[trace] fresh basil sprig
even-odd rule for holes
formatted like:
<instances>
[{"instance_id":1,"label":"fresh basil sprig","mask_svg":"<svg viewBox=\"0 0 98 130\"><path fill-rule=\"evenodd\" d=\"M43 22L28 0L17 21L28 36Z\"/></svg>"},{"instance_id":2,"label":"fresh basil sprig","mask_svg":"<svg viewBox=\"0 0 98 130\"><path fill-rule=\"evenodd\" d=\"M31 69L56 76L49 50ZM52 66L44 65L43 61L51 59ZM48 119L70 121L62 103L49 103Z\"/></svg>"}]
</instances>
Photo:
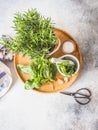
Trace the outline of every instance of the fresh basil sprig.
<instances>
[{"instance_id":1,"label":"fresh basil sprig","mask_svg":"<svg viewBox=\"0 0 98 130\"><path fill-rule=\"evenodd\" d=\"M39 57L41 58L35 58L29 66L27 66L19 64L17 65L18 69L22 71L24 73L29 74L31 75L31 79L26 81L25 85L25 89L29 89L38 88L44 83L51 81L53 81L54 77L55 78L57 71L56 65L52 63L51 62L49 59L45 59L44 57Z\"/></svg>"}]
</instances>

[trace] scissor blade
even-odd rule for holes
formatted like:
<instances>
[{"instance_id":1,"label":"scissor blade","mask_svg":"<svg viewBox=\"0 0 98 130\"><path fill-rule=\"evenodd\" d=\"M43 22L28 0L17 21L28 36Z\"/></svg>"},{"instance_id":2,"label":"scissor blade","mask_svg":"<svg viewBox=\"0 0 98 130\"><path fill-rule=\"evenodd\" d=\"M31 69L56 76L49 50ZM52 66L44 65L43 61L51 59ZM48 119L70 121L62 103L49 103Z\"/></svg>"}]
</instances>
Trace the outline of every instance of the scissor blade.
<instances>
[{"instance_id":1,"label":"scissor blade","mask_svg":"<svg viewBox=\"0 0 98 130\"><path fill-rule=\"evenodd\" d=\"M74 96L74 93L66 92L60 92L60 93L65 95Z\"/></svg>"}]
</instances>

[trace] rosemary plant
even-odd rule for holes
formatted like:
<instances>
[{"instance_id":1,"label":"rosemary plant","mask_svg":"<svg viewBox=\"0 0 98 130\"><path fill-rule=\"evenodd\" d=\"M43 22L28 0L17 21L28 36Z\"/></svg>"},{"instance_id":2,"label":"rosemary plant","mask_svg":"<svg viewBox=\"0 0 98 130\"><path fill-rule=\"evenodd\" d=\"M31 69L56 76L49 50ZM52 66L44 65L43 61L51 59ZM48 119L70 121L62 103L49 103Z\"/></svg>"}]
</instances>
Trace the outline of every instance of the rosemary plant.
<instances>
[{"instance_id":1,"label":"rosemary plant","mask_svg":"<svg viewBox=\"0 0 98 130\"><path fill-rule=\"evenodd\" d=\"M51 49L52 48L55 46L56 42L56 37L54 31L54 25L51 20L50 18L46 18L42 16L38 13L36 9L31 9L26 12L22 13L23 14L19 13L15 14L14 21L13 19L14 24L14 28L16 32L16 36L12 39L9 40L11 41L7 41L5 38L4 41L5 46L6 46L15 53L17 53L22 52L24 56L25 55L31 56L31 58L44 55L47 55Z\"/></svg>"}]
</instances>

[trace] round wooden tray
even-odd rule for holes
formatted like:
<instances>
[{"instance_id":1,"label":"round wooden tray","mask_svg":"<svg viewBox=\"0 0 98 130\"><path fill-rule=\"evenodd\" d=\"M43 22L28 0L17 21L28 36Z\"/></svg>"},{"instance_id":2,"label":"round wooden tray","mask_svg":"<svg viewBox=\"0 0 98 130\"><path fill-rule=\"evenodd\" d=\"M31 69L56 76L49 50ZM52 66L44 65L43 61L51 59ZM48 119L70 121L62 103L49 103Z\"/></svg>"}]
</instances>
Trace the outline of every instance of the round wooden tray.
<instances>
[{"instance_id":1,"label":"round wooden tray","mask_svg":"<svg viewBox=\"0 0 98 130\"><path fill-rule=\"evenodd\" d=\"M61 91L66 88L70 86L77 78L80 72L80 69L79 72L73 76L69 78L68 82L64 82L63 84L58 84L58 79L64 80L64 77L58 72L56 77L54 81L50 82L48 82L44 84L38 89L33 89L40 92L49 93L57 92ZM62 46L65 41L71 40L74 44L76 47L75 51L71 53L69 53L77 57L80 63L80 68L81 70L82 58L81 53L78 45L76 41L66 32L59 29L55 28L55 30L54 30L56 35L60 40L61 41L61 45L58 51L51 55L50 58L53 57L62 57L60 56L64 55L68 53L64 53L62 50ZM24 82L29 79L30 79L30 75L26 74L23 73L18 70L16 66L18 65L16 64L22 64L26 65L30 64L31 60L26 56L22 56L22 54L16 54L14 57L14 64L16 72L20 79Z\"/></svg>"}]
</instances>

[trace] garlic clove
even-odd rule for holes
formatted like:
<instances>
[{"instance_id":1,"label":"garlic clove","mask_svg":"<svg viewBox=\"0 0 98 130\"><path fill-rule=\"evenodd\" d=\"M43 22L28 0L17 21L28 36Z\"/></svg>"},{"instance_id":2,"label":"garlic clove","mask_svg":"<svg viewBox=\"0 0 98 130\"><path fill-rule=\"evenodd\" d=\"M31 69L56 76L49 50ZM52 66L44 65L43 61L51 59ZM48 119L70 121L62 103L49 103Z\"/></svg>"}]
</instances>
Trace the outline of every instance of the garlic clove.
<instances>
[{"instance_id":1,"label":"garlic clove","mask_svg":"<svg viewBox=\"0 0 98 130\"><path fill-rule=\"evenodd\" d=\"M58 84L63 84L65 82L63 80L59 79L57 79Z\"/></svg>"},{"instance_id":2,"label":"garlic clove","mask_svg":"<svg viewBox=\"0 0 98 130\"><path fill-rule=\"evenodd\" d=\"M67 82L68 82L69 78L68 80L68 77L64 77L64 81Z\"/></svg>"}]
</instances>

